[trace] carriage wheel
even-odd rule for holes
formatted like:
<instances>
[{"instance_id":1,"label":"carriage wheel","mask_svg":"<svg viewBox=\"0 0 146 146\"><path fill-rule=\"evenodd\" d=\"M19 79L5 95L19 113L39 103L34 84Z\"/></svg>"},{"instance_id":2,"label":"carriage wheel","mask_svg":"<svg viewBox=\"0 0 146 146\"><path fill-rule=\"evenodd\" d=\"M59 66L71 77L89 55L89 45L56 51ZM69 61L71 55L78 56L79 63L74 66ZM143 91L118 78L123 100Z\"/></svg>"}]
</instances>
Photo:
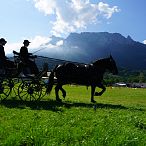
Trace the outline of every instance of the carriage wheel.
<instances>
[{"instance_id":1,"label":"carriage wheel","mask_svg":"<svg viewBox=\"0 0 146 146\"><path fill-rule=\"evenodd\" d=\"M10 80L8 79L3 79L1 80L0 81L0 99L1 101L4 100L10 95L11 91L12 87L11 89Z\"/></svg>"},{"instance_id":2,"label":"carriage wheel","mask_svg":"<svg viewBox=\"0 0 146 146\"><path fill-rule=\"evenodd\" d=\"M42 79L40 82L42 92L41 95L41 100L46 94L47 83L45 83Z\"/></svg>"},{"instance_id":3,"label":"carriage wheel","mask_svg":"<svg viewBox=\"0 0 146 146\"><path fill-rule=\"evenodd\" d=\"M12 78L10 81L10 86L12 91L11 94L11 98L16 99L18 96L18 88L20 83L19 80L21 79L17 78Z\"/></svg>"},{"instance_id":4,"label":"carriage wheel","mask_svg":"<svg viewBox=\"0 0 146 146\"><path fill-rule=\"evenodd\" d=\"M21 83L20 84L18 88L18 95L21 100L25 101L29 100L30 101L35 101L40 99L42 90L41 89L41 85L39 84L34 83L31 81L24 81Z\"/></svg>"}]
</instances>

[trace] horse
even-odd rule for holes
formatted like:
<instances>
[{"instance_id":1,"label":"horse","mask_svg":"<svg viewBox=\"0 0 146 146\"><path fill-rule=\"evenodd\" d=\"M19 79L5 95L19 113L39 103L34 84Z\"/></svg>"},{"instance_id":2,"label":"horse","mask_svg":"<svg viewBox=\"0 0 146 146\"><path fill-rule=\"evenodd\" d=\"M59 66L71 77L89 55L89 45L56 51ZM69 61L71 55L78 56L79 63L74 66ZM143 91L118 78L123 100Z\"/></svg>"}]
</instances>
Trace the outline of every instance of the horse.
<instances>
[{"instance_id":1,"label":"horse","mask_svg":"<svg viewBox=\"0 0 146 146\"><path fill-rule=\"evenodd\" d=\"M70 63L65 63L61 65L56 65L56 66L51 73L48 80L48 84L46 89L46 93L50 94L54 84L54 77L56 77L57 81L55 89L56 98L56 102L57 101L61 102L61 98L60 100L58 91L60 90L62 91L62 95L65 99L66 95L66 91L62 88L63 85L68 84L72 84L72 83L80 85L91 86L91 102L95 103L94 96L100 96L106 91L106 87L104 86L102 82L104 73L108 70L109 71L113 74L115 75L118 74L118 70L116 64L116 63L112 56L110 54L110 57L99 59L90 64L83 64L85 65ZM95 88L98 87L102 89L100 92L95 92Z\"/></svg>"}]
</instances>

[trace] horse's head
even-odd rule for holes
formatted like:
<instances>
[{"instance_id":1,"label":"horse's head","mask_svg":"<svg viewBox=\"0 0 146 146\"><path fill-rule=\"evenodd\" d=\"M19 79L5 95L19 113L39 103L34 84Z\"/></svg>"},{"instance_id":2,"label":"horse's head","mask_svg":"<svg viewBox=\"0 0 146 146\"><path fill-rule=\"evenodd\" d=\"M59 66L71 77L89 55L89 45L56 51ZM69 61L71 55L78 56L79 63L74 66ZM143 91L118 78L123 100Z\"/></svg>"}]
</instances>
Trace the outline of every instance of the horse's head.
<instances>
[{"instance_id":1,"label":"horse's head","mask_svg":"<svg viewBox=\"0 0 146 146\"><path fill-rule=\"evenodd\" d=\"M111 72L115 75L118 74L118 71L116 63L112 56L110 54L110 57L108 59L108 66L107 66L110 71Z\"/></svg>"},{"instance_id":2,"label":"horse's head","mask_svg":"<svg viewBox=\"0 0 146 146\"><path fill-rule=\"evenodd\" d=\"M110 56L110 57L102 59L96 60L98 61L93 62L93 65L99 69L100 69L105 71L106 69L110 71L110 72L114 74L118 74L118 69L117 68L116 63L111 55Z\"/></svg>"}]
</instances>

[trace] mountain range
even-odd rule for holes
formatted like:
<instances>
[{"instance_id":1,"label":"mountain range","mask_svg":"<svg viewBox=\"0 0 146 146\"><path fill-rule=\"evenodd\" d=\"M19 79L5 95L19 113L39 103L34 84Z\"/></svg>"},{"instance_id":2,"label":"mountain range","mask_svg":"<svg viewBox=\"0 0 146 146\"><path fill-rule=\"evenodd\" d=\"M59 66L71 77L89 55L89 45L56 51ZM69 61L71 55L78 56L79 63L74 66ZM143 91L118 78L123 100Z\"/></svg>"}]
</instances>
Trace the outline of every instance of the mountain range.
<instances>
[{"instance_id":1,"label":"mountain range","mask_svg":"<svg viewBox=\"0 0 146 146\"><path fill-rule=\"evenodd\" d=\"M41 55L43 56L66 60L74 61L76 62L89 63L97 59L108 57L111 54L117 63L118 66L121 67L132 69L136 69L145 70L146 68L146 45L139 42L135 41L129 36L125 37L123 36L119 33L99 32L84 32L80 33L72 33L66 38L64 38L52 36L52 40L44 45L44 46L50 44L55 46L54 48L50 49L46 48L39 52L38 53L37 55ZM59 44L61 45L56 45Z\"/></svg>"}]
</instances>

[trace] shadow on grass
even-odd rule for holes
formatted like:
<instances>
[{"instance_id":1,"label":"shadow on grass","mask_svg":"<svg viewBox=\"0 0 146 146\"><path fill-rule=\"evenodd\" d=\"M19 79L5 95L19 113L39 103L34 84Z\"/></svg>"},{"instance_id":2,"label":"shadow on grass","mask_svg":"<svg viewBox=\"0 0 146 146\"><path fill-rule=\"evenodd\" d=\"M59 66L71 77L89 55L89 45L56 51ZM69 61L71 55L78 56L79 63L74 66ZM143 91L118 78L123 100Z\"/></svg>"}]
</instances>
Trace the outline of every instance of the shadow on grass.
<instances>
[{"instance_id":1,"label":"shadow on grass","mask_svg":"<svg viewBox=\"0 0 146 146\"><path fill-rule=\"evenodd\" d=\"M13 100L3 100L5 101L1 101L0 104L8 108L18 108L22 109L29 108L33 110L50 110L56 112L60 111L61 113L63 110L64 109L60 107L63 107L69 109L73 107L90 108L97 109L99 108L104 109L129 109L143 111L145 110L143 109L130 108L120 105L107 104L101 103L94 103L96 104L90 103L74 102L69 101L63 102L58 102L54 100L42 101L29 101Z\"/></svg>"}]
</instances>

